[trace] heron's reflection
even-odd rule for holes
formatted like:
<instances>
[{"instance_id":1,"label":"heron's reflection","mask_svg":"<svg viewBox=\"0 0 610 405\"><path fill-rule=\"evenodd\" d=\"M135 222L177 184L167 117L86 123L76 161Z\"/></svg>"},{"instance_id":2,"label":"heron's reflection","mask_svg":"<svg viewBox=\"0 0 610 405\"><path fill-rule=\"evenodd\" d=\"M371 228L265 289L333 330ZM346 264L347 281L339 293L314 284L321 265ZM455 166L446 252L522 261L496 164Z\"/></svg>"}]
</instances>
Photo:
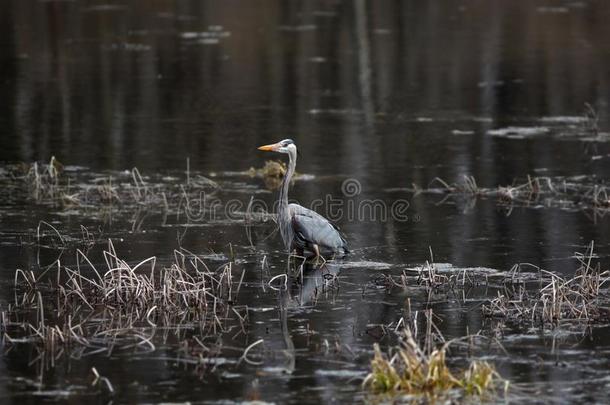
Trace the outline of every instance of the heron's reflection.
<instances>
[{"instance_id":1,"label":"heron's reflection","mask_svg":"<svg viewBox=\"0 0 610 405\"><path fill-rule=\"evenodd\" d=\"M286 361L282 368L286 373L294 373L296 362L296 355L294 343L288 327L288 309L297 306L301 306L315 304L321 296L327 296L331 293L333 300L338 287L337 277L341 268L336 264L328 261L320 264L305 262L298 265L295 272L291 275L290 280L289 288L279 290L278 295L278 303L280 326L284 347L283 353L286 357Z\"/></svg>"},{"instance_id":2,"label":"heron's reflection","mask_svg":"<svg viewBox=\"0 0 610 405\"><path fill-rule=\"evenodd\" d=\"M280 290L278 298L279 302L279 313L280 327L283 341L285 346L284 351L286 358L286 362L283 367L284 371L291 374L294 372L296 360L296 354L293 340L288 328L288 315L289 293L285 290Z\"/></svg>"},{"instance_id":3,"label":"heron's reflection","mask_svg":"<svg viewBox=\"0 0 610 405\"><path fill-rule=\"evenodd\" d=\"M320 264L312 262L305 262L301 264L293 275L290 286L292 302L300 306L314 304L321 298L325 298L333 300L338 290L338 276L340 272L340 266L336 263L331 261L327 261Z\"/></svg>"}]
</instances>

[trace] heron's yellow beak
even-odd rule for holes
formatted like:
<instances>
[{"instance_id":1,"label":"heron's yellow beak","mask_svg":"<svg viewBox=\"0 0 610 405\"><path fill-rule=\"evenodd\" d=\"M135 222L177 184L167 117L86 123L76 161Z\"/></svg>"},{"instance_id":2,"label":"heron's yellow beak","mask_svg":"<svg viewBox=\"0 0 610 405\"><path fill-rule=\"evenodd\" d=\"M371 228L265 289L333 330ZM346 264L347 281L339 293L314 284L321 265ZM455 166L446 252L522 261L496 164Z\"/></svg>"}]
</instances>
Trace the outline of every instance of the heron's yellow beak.
<instances>
[{"instance_id":1,"label":"heron's yellow beak","mask_svg":"<svg viewBox=\"0 0 610 405\"><path fill-rule=\"evenodd\" d=\"M269 151L275 151L279 148L279 144L277 143L273 144L271 144L258 147L258 150Z\"/></svg>"}]
</instances>

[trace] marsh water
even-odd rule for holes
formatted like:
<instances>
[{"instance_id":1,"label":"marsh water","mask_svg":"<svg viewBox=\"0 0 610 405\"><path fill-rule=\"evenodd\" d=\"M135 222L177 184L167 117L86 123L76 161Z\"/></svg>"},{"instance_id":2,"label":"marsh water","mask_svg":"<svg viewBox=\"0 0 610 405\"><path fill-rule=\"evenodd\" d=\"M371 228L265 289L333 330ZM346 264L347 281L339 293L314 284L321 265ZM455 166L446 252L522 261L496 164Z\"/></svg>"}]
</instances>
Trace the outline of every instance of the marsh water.
<instances>
[{"instance_id":1,"label":"marsh water","mask_svg":"<svg viewBox=\"0 0 610 405\"><path fill-rule=\"evenodd\" d=\"M204 373L180 360L182 332L147 329L156 350L127 350L60 357L52 367L40 363L28 343L4 346L0 364L0 400L3 404L52 402L145 403L173 402L214 403L254 400L279 403L341 403L367 399L360 385L369 368L373 343L394 344L392 330L407 312L433 308L440 331L449 339L490 328L479 308L499 290L485 286L486 274L506 274L515 263L529 263L569 277L579 265L574 256L594 241L596 259L605 270L610 263L610 224L606 209L552 196L508 207L492 198L413 193L413 185L427 189L438 178L451 185L473 175L479 187L492 188L526 182L529 176L604 188L610 175L610 124L608 115L610 84L610 6L604 1L272 1L29 1L8 1L0 14L0 169L3 192L0 198L0 305L4 312L15 301L14 280L16 268L40 273L59 258L63 265L74 265L85 227L90 234L87 255L101 268L108 238L121 258L133 264L155 255L161 267L174 261L174 249L188 249L214 268L230 262L236 281L242 280L235 303L247 309L247 331L227 330L212 337L221 350ZM299 145L298 174L289 196L306 207L320 199L337 201L344 213L335 217L353 252L304 274L302 282L288 277L287 289L268 287L270 279L287 271L287 258L272 220L250 223L219 213L195 218L181 214L180 185L205 177L216 184L200 188L222 204L237 202L243 212L253 198L272 207L277 194L254 170L273 157L255 147L290 137ZM512 400L550 402L605 402L610 381L610 327L602 324L583 330L506 330L500 339L506 351L482 348L476 355L492 360L500 373L518 388ZM168 203L140 206L125 199L110 205L60 204L33 198L27 186L9 176L14 165L49 162L54 155L82 197L84 187L112 177L117 185L133 183L132 168L137 168L145 184L167 190ZM387 285L387 278L432 260L449 273L470 269L482 282L469 289L431 294L414 283L406 289ZM409 203L405 215L348 215L351 208L373 199L390 208L397 200ZM62 243L40 241L36 234L42 220L62 234ZM91 386L91 367L113 382L114 396ZM253 364L242 361L243 350L262 338L264 342L252 348ZM46 224L43 238L57 238Z\"/></svg>"}]
</instances>

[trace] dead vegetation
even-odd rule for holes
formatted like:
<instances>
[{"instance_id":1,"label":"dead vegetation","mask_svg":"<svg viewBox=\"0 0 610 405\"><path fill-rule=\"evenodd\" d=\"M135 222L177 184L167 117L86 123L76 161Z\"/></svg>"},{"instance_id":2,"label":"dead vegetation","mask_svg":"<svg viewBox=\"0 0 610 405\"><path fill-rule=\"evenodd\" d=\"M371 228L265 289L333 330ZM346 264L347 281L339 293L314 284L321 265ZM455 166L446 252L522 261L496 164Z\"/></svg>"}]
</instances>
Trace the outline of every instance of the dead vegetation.
<instances>
[{"instance_id":1,"label":"dead vegetation","mask_svg":"<svg viewBox=\"0 0 610 405\"><path fill-rule=\"evenodd\" d=\"M579 265L573 277L565 277L537 268L540 275L539 281L535 283L535 288L528 288L526 284L521 282L513 283L508 279L505 287L502 292L498 292L498 296L483 306L483 312L487 317L498 318L506 322L520 326L551 328L569 325L585 325L610 322L610 290L608 286L610 275L609 271L601 269L599 264L594 264L593 242L585 253L576 255ZM526 265L520 264L513 267L511 273L518 273Z\"/></svg>"},{"instance_id":2,"label":"dead vegetation","mask_svg":"<svg viewBox=\"0 0 610 405\"><path fill-rule=\"evenodd\" d=\"M504 380L489 362L472 359L466 367L456 370L449 366L447 356L452 346L458 346L465 341L472 341L476 336L470 336L446 342L433 322L431 311L426 311L426 321L425 336L420 344L417 340L417 332L412 332L412 325L406 326L400 334L400 343L386 354L382 353L378 344L374 344L374 356L371 362L371 370L363 382L363 387L375 395L382 395L395 399L405 397L412 401L434 402L438 400L458 399L463 397L472 396L485 400L493 399L501 392L507 393L508 381Z\"/></svg>"},{"instance_id":3,"label":"dead vegetation","mask_svg":"<svg viewBox=\"0 0 610 405\"><path fill-rule=\"evenodd\" d=\"M247 173L252 177L262 177L265 183L265 186L270 190L274 190L279 189L287 169L286 163L280 160L267 160L262 168L258 168L251 167ZM300 174L294 173L293 181L299 178Z\"/></svg>"},{"instance_id":4,"label":"dead vegetation","mask_svg":"<svg viewBox=\"0 0 610 405\"><path fill-rule=\"evenodd\" d=\"M102 272L78 249L75 267L64 266L59 263L38 275L31 271L17 270L15 274L15 303L2 313L3 339L9 350L20 344L27 344L35 348L38 354L32 362L41 363L41 367L53 367L58 360L65 356L73 359L98 353L113 354L119 352L153 352L158 344L173 344L182 348L176 361L202 368L210 363L209 357L219 354L221 349L216 342L220 333L228 333L235 337L245 333L248 322L248 306L235 305L244 273L236 280L230 263L211 270L202 259L187 251L175 251L174 263L162 268L157 267L157 258L152 257L135 264L130 264L118 256L111 241L104 252L105 268Z\"/></svg>"},{"instance_id":5,"label":"dead vegetation","mask_svg":"<svg viewBox=\"0 0 610 405\"><path fill-rule=\"evenodd\" d=\"M407 285L407 278L409 277L409 273L416 273L416 285L424 286L430 289L436 289L442 287L454 287L458 279L458 274L454 274L448 275L439 273L438 269L434 262L434 258L431 247L429 248L430 254L430 260L425 262L425 264L414 269L404 269L401 278L401 284L406 287ZM466 279L462 278L463 286Z\"/></svg>"},{"instance_id":6,"label":"dead vegetation","mask_svg":"<svg viewBox=\"0 0 610 405\"><path fill-rule=\"evenodd\" d=\"M415 185L405 190L416 194L435 194L446 195L438 204L443 204L451 197L463 197L472 201L470 207L474 206L477 198L495 198L501 206L505 207L508 216L514 207L527 206L539 206L578 209L592 212L597 216L604 216L610 209L610 193L607 185L595 183L583 176L579 176L568 178L557 178L540 176L536 177L529 176L523 181L516 180L512 185L500 186L493 188L480 187L474 177L464 175L461 181L450 183L438 177L433 180L427 188L422 188ZM433 187L438 183L441 187Z\"/></svg>"},{"instance_id":7,"label":"dead vegetation","mask_svg":"<svg viewBox=\"0 0 610 405\"><path fill-rule=\"evenodd\" d=\"M281 161L277 160L267 160L262 168L258 169L251 167L249 170L250 175L253 176L271 177L282 178L286 172L287 168L285 163Z\"/></svg>"},{"instance_id":8,"label":"dead vegetation","mask_svg":"<svg viewBox=\"0 0 610 405\"><path fill-rule=\"evenodd\" d=\"M71 191L69 183L64 187L60 180L64 167L53 155L48 164L41 164L34 162L31 166L23 165L17 167L17 170L25 171L25 173L21 178L25 181L30 196L37 202L48 200L55 201L64 205L78 204L78 195Z\"/></svg>"},{"instance_id":9,"label":"dead vegetation","mask_svg":"<svg viewBox=\"0 0 610 405\"><path fill-rule=\"evenodd\" d=\"M97 174L84 171L80 168L67 168L53 156L47 164L38 163L10 165L5 167L6 172L2 182L17 191L24 190L28 198L39 204L65 208L89 208L113 206L133 210L144 209L169 211L171 202L173 207L185 208L185 198L189 201L198 199L204 190L210 193L220 188L217 183L199 174L193 173L187 167L186 178L183 182L177 177L156 175L147 177L141 174L140 170L135 167L128 171Z\"/></svg>"},{"instance_id":10,"label":"dead vegetation","mask_svg":"<svg viewBox=\"0 0 610 405\"><path fill-rule=\"evenodd\" d=\"M465 291L477 287L485 286L488 287L493 284L504 278L504 274L494 269L481 267L461 268L457 268L448 263L435 263L433 253L430 247L430 258L420 265L403 269L400 275L383 274L376 277L372 284L378 287L382 286L389 290L395 287L406 290L423 287L423 291L427 292L428 296L428 302L437 294L453 295L454 298L460 299L464 298Z\"/></svg>"},{"instance_id":11,"label":"dead vegetation","mask_svg":"<svg viewBox=\"0 0 610 405\"><path fill-rule=\"evenodd\" d=\"M583 122L583 132L588 135L596 137L599 135L599 117L597 112L593 106L589 103L584 103Z\"/></svg>"}]
</instances>

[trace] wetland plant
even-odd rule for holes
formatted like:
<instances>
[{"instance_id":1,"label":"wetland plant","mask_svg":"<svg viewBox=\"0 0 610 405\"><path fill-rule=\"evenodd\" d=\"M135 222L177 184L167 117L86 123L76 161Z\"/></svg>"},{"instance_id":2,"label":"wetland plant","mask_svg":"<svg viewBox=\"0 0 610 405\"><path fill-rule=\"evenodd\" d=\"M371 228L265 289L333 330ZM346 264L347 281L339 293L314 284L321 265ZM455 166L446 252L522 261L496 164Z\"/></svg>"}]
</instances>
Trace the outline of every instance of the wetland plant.
<instances>
[{"instance_id":1,"label":"wetland plant","mask_svg":"<svg viewBox=\"0 0 610 405\"><path fill-rule=\"evenodd\" d=\"M456 397L474 396L484 399L494 398L500 390L506 391L509 383L502 378L492 365L486 361L472 360L466 368L462 370L452 371L447 362L447 353L452 341L447 342L437 347L431 344L428 337L423 345L418 344L414 338L409 327L404 330L404 336L399 345L387 354L383 354L378 344L374 344L374 356L371 362L371 370L363 382L363 387L375 395L385 395L395 398L405 396L415 399L431 401Z\"/></svg>"},{"instance_id":2,"label":"wetland plant","mask_svg":"<svg viewBox=\"0 0 610 405\"><path fill-rule=\"evenodd\" d=\"M583 124L583 129L585 133L595 136L599 135L599 117L597 112L593 106L589 103L585 103L584 106L583 119L584 117Z\"/></svg>"},{"instance_id":3,"label":"wetland plant","mask_svg":"<svg viewBox=\"0 0 610 405\"><path fill-rule=\"evenodd\" d=\"M124 210L159 210L166 212L170 210L170 202L176 203L179 212L184 205L184 198L188 201L197 201L204 190L214 191L220 187L217 183L197 173L187 173L186 183L176 182L174 177L157 175L145 176L135 167L128 171L105 173L90 173L77 168L66 168L53 156L48 163L42 164L38 162L8 166L6 171L8 175L3 179L5 187L10 187L17 192L25 192L28 197L38 203L69 208L87 209L117 205Z\"/></svg>"},{"instance_id":4,"label":"wetland plant","mask_svg":"<svg viewBox=\"0 0 610 405\"><path fill-rule=\"evenodd\" d=\"M63 165L53 155L48 164L41 164L35 162L27 167L27 172L23 178L27 185L29 194L35 201L39 202L47 200L62 202L78 205L78 200L77 195L69 193L69 187L63 188L60 185L60 178L63 171Z\"/></svg>"},{"instance_id":5,"label":"wetland plant","mask_svg":"<svg viewBox=\"0 0 610 405\"><path fill-rule=\"evenodd\" d=\"M440 178L435 178L427 189L414 185L406 190L415 194L441 194L446 196L438 204L444 203L449 197L461 197L471 199L473 207L477 198L496 198L499 204L507 208L510 215L513 207L524 206L540 206L566 208L575 208L593 212L602 216L610 210L610 199L607 185L598 183L582 177L558 178L539 176L534 177L529 176L523 181L515 180L512 185L499 186L491 188L479 187L473 176L464 176L461 181L450 183ZM440 187L431 187L436 183L440 184Z\"/></svg>"},{"instance_id":6,"label":"wetland plant","mask_svg":"<svg viewBox=\"0 0 610 405\"><path fill-rule=\"evenodd\" d=\"M517 325L528 324L532 326L550 327L552 328L568 324L583 324L606 323L610 318L610 290L608 286L610 279L610 272L601 269L599 264L592 263L594 255L593 250L593 243L591 243L584 254L575 254L579 264L573 277L564 277L538 268L541 278L536 289L527 288L521 283L507 285L502 292L498 292L498 296L483 306L483 314L489 317L499 318ZM512 274L520 271L522 265L513 266Z\"/></svg>"},{"instance_id":7,"label":"wetland plant","mask_svg":"<svg viewBox=\"0 0 610 405\"><path fill-rule=\"evenodd\" d=\"M156 343L171 344L185 348L177 361L199 367L208 361L206 357L221 352L215 344L220 333L232 332L234 338L246 332L248 308L235 304L243 277L235 282L231 262L211 270L202 259L187 251L175 251L174 263L161 269L157 269L155 256L133 265L120 258L110 240L108 248L104 253L106 271L100 271L84 253L77 249L76 267L62 266L59 262L38 275L31 271L17 270L15 274L15 303L1 314L3 339L9 350L19 344L28 344L38 352L35 360L44 363L44 367L54 367L57 360L65 354L70 358L78 358L96 353L110 354L121 351L153 352L156 348Z\"/></svg>"}]
</instances>

